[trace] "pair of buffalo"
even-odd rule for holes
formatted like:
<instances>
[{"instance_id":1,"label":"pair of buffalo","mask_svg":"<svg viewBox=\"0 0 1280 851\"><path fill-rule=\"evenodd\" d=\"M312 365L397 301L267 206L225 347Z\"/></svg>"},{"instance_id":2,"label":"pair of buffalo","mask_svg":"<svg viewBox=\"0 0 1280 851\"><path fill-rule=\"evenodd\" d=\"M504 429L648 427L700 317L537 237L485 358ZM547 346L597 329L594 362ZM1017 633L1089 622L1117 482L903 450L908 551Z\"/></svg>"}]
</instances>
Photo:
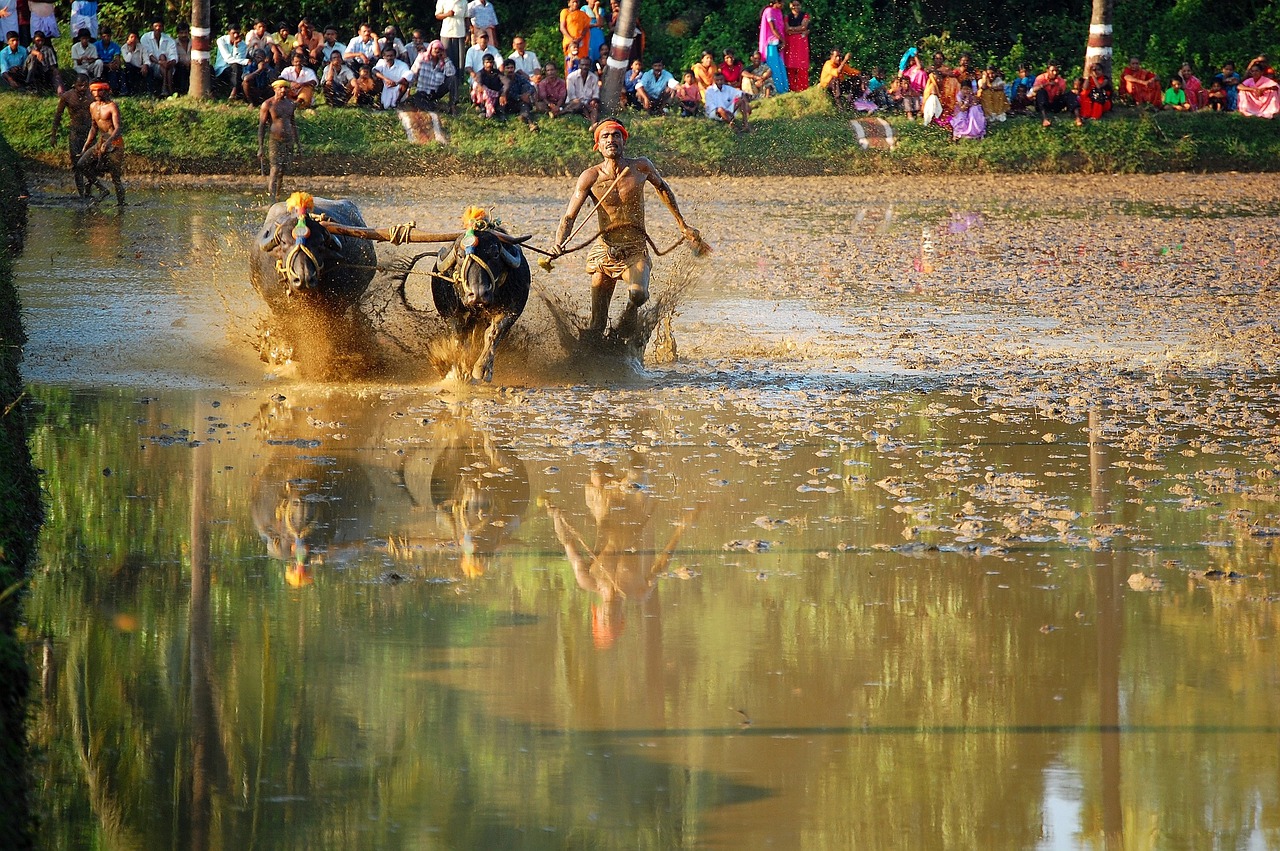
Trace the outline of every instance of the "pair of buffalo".
<instances>
[{"instance_id":1,"label":"pair of buffalo","mask_svg":"<svg viewBox=\"0 0 1280 851\"><path fill-rule=\"evenodd\" d=\"M251 266L251 282L275 314L285 316L300 308L323 316L339 316L356 307L378 268L371 239L387 239L384 233L368 228L358 208L351 201L316 198L298 193L288 201L272 205L257 239ZM481 215L439 252L431 274L433 300L438 311L458 337L464 361L456 366L462 374L476 381L491 381L497 348L524 310L531 288L531 270L519 244L529 237L512 237Z\"/></svg>"}]
</instances>

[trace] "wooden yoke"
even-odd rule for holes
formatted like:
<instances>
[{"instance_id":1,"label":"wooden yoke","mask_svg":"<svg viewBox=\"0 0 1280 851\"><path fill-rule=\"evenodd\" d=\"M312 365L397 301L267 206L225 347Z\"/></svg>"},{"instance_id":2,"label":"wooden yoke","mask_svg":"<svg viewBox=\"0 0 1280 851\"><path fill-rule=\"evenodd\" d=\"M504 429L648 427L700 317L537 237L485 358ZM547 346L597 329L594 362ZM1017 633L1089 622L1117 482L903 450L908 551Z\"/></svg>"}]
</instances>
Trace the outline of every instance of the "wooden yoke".
<instances>
[{"instance_id":1,"label":"wooden yoke","mask_svg":"<svg viewBox=\"0 0 1280 851\"><path fill-rule=\"evenodd\" d=\"M317 222L331 233L338 235L391 243L397 245L407 243L451 243L460 236L462 232L442 233L415 232L413 223L398 225L383 229L353 227L339 224L327 219L321 219Z\"/></svg>"}]
</instances>

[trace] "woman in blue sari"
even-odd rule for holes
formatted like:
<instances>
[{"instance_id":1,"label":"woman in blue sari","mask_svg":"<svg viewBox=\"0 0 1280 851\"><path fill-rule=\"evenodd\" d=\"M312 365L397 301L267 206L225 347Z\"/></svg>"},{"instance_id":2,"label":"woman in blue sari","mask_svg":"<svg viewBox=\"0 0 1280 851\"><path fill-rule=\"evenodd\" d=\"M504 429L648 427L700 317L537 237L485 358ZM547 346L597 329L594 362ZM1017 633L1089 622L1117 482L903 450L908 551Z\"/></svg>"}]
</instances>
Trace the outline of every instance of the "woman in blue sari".
<instances>
[{"instance_id":1,"label":"woman in blue sari","mask_svg":"<svg viewBox=\"0 0 1280 851\"><path fill-rule=\"evenodd\" d=\"M781 52L785 36L786 23L782 10L783 0L771 0L762 11L759 38L759 50L771 70L776 94L783 94L790 91L787 75Z\"/></svg>"}]
</instances>

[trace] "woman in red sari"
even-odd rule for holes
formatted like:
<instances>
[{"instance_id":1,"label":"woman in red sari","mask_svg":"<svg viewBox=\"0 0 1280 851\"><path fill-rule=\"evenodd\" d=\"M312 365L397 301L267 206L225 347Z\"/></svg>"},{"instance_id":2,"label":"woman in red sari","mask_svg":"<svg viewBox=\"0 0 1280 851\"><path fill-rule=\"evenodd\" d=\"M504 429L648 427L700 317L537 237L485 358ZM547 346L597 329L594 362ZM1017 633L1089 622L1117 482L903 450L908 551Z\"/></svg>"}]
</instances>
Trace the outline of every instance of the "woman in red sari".
<instances>
[{"instance_id":1,"label":"woman in red sari","mask_svg":"<svg viewBox=\"0 0 1280 851\"><path fill-rule=\"evenodd\" d=\"M809 68L810 64L809 39L810 15L803 11L800 0L790 0L790 10L786 16L786 31L783 54L783 58L791 91L800 91L809 88Z\"/></svg>"}]
</instances>

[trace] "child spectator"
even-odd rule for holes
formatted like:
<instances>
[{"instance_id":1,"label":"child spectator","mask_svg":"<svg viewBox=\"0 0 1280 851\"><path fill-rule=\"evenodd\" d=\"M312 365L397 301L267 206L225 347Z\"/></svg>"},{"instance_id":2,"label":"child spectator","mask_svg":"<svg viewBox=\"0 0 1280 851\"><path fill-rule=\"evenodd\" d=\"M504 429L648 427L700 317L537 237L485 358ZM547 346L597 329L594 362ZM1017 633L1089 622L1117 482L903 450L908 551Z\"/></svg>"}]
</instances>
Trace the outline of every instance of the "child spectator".
<instances>
[{"instance_id":1,"label":"child spectator","mask_svg":"<svg viewBox=\"0 0 1280 851\"><path fill-rule=\"evenodd\" d=\"M1227 93L1223 86L1221 81L1215 79L1211 83L1206 97L1208 110L1219 112L1227 111Z\"/></svg>"},{"instance_id":2,"label":"child spectator","mask_svg":"<svg viewBox=\"0 0 1280 851\"><path fill-rule=\"evenodd\" d=\"M1102 73L1101 69L1096 64L1090 66L1080 100L1080 117L1092 120L1100 120L1112 107L1114 96L1113 86L1109 77Z\"/></svg>"},{"instance_id":3,"label":"child spectator","mask_svg":"<svg viewBox=\"0 0 1280 851\"><path fill-rule=\"evenodd\" d=\"M1182 87L1181 79L1175 76L1171 79L1169 88L1164 92L1163 99L1163 106L1177 111L1188 111L1192 108L1188 102L1186 94Z\"/></svg>"},{"instance_id":4,"label":"child spectator","mask_svg":"<svg viewBox=\"0 0 1280 851\"><path fill-rule=\"evenodd\" d=\"M1007 87L1006 94L1010 104L1010 115L1023 115L1030 109L1034 107L1034 100L1030 93L1035 83L1035 78L1030 72L1029 66L1025 64L1019 64L1017 74Z\"/></svg>"},{"instance_id":5,"label":"child spectator","mask_svg":"<svg viewBox=\"0 0 1280 851\"><path fill-rule=\"evenodd\" d=\"M882 69L878 66L873 66L870 77L866 81L864 88L865 96L876 106L881 109L886 109L890 106L887 88L884 81Z\"/></svg>"},{"instance_id":6,"label":"child spectator","mask_svg":"<svg viewBox=\"0 0 1280 851\"><path fill-rule=\"evenodd\" d=\"M379 103L379 87L378 82L373 76L369 64L361 64L352 83L352 93L357 107L373 109Z\"/></svg>"},{"instance_id":7,"label":"child spectator","mask_svg":"<svg viewBox=\"0 0 1280 851\"><path fill-rule=\"evenodd\" d=\"M1237 110L1238 100L1238 87L1241 82L1241 77L1235 70L1234 62L1226 62L1222 67L1221 72L1214 77L1214 81L1218 82L1226 95L1226 105L1228 110L1233 112Z\"/></svg>"},{"instance_id":8,"label":"child spectator","mask_svg":"<svg viewBox=\"0 0 1280 851\"><path fill-rule=\"evenodd\" d=\"M691 70L684 73L682 84L676 88L675 97L680 104L682 117L696 117L702 113L702 93L700 87L695 79L695 72Z\"/></svg>"},{"instance_id":9,"label":"child spectator","mask_svg":"<svg viewBox=\"0 0 1280 851\"><path fill-rule=\"evenodd\" d=\"M624 97L627 104L637 109L643 108L636 95L636 88L643 73L643 66L640 59L633 59L624 77Z\"/></svg>"}]
</instances>

